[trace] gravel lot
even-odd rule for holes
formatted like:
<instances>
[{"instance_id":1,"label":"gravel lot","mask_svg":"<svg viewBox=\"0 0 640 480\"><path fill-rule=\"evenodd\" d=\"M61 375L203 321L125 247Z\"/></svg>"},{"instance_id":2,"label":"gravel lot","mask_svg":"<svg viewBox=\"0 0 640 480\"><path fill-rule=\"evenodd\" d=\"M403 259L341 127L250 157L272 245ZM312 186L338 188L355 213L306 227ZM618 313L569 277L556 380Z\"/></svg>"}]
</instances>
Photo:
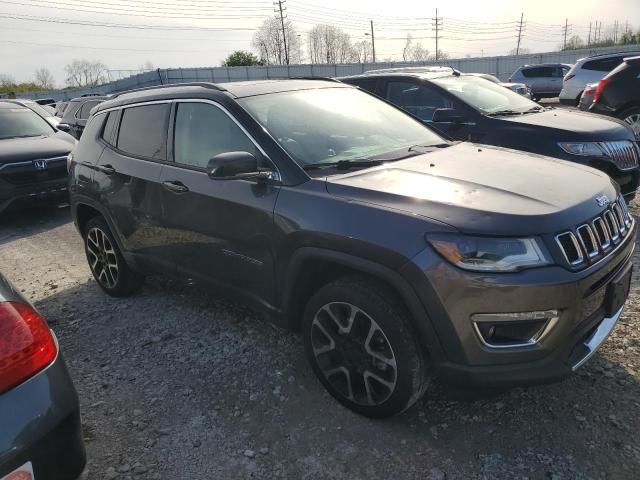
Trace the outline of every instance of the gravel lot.
<instances>
[{"instance_id":1,"label":"gravel lot","mask_svg":"<svg viewBox=\"0 0 640 480\"><path fill-rule=\"evenodd\" d=\"M452 392L434 383L424 399L402 416L379 422L356 416L326 395L304 360L300 337L274 327L246 307L219 299L213 291L160 279L151 279L136 297L115 300L104 294L90 276L79 237L69 219L69 211L65 208L0 216L0 269L34 302L55 330L80 395L91 479L242 479L246 478L331 479L557 479L592 478L632 479L640 477L640 338L637 316L640 307L637 275L633 281L632 296L617 329L598 354L577 375L561 383L491 394Z\"/></svg>"}]
</instances>

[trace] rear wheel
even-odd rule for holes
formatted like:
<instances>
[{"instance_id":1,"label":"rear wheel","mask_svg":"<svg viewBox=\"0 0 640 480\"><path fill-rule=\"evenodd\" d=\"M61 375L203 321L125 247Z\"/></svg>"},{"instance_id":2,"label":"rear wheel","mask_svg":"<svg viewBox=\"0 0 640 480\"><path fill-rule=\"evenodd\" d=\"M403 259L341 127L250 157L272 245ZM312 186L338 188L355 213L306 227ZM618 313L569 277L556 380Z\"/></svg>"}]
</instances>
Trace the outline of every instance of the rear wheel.
<instances>
[{"instance_id":1,"label":"rear wheel","mask_svg":"<svg viewBox=\"0 0 640 480\"><path fill-rule=\"evenodd\" d=\"M113 296L127 296L138 290L142 283L143 277L129 268L120 251L106 222L103 217L93 217L86 225L84 238L86 255L93 276L103 290Z\"/></svg>"},{"instance_id":2,"label":"rear wheel","mask_svg":"<svg viewBox=\"0 0 640 480\"><path fill-rule=\"evenodd\" d=\"M303 331L306 354L315 373L328 392L342 404L354 411L365 416L379 418L391 416L402 412L411 406L425 391L430 377L424 352L412 331L406 310L393 291L364 277L347 277L335 281L321 288L310 300L305 310Z\"/></svg>"},{"instance_id":3,"label":"rear wheel","mask_svg":"<svg viewBox=\"0 0 640 480\"><path fill-rule=\"evenodd\" d=\"M626 110L621 113L620 118L631 127L637 140L640 141L640 107L633 107Z\"/></svg>"}]
</instances>

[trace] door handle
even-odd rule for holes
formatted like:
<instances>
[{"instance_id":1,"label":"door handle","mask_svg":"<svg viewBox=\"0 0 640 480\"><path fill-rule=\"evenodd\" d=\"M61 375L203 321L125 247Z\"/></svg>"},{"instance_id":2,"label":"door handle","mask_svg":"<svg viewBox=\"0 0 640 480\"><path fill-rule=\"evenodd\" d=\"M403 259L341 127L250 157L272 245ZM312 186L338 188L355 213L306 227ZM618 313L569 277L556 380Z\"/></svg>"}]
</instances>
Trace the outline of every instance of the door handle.
<instances>
[{"instance_id":1,"label":"door handle","mask_svg":"<svg viewBox=\"0 0 640 480\"><path fill-rule=\"evenodd\" d=\"M178 181L164 181L163 186L170 191L176 193L184 193L189 191L189 188L180 182Z\"/></svg>"},{"instance_id":2,"label":"door handle","mask_svg":"<svg viewBox=\"0 0 640 480\"><path fill-rule=\"evenodd\" d=\"M111 175L115 173L117 171L112 166L107 164L108 165L96 165L95 168L99 171L106 174L107 175Z\"/></svg>"}]
</instances>

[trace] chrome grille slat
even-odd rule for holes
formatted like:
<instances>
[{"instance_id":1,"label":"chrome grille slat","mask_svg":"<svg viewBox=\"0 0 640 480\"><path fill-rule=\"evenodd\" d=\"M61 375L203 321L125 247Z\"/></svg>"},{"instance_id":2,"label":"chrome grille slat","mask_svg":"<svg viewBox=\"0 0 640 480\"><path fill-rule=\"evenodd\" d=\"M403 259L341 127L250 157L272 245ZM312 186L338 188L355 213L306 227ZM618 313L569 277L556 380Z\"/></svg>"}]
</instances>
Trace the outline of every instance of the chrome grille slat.
<instances>
[{"instance_id":1,"label":"chrome grille slat","mask_svg":"<svg viewBox=\"0 0 640 480\"><path fill-rule=\"evenodd\" d=\"M599 142L598 144L609 159L621 170L629 170L637 167L639 163L640 153L637 146L632 141L621 140L623 141L615 141Z\"/></svg>"},{"instance_id":2,"label":"chrome grille slat","mask_svg":"<svg viewBox=\"0 0 640 480\"><path fill-rule=\"evenodd\" d=\"M611 253L611 246L620 244L629 234L633 228L633 218L628 209L624 199L621 195L610 204L599 216L587 223L581 224L573 230L569 230L556 235L555 239L567 263L574 268L582 268L605 257Z\"/></svg>"}]
</instances>

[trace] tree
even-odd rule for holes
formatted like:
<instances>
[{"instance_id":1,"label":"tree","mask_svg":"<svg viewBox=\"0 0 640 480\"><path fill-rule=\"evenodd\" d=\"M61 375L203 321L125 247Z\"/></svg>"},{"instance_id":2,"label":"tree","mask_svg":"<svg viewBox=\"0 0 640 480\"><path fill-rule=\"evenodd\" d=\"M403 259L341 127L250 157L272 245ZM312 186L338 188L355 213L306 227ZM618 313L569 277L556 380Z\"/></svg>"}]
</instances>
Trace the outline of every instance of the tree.
<instances>
[{"instance_id":1,"label":"tree","mask_svg":"<svg viewBox=\"0 0 640 480\"><path fill-rule=\"evenodd\" d=\"M345 32L339 28L331 25L322 24L312 27L308 34L308 51L311 63L318 64L323 63L330 64L345 63L357 61L359 55L352 44L350 36Z\"/></svg>"},{"instance_id":2,"label":"tree","mask_svg":"<svg viewBox=\"0 0 640 480\"><path fill-rule=\"evenodd\" d=\"M577 35L574 35L568 39L566 43L566 45L561 44L559 47L559 50L573 50L583 48L585 47L585 44L581 37Z\"/></svg>"},{"instance_id":3,"label":"tree","mask_svg":"<svg viewBox=\"0 0 640 480\"><path fill-rule=\"evenodd\" d=\"M523 55L530 54L531 52L529 48L527 48L521 47L518 52L518 55ZM514 48L510 50L509 55L516 55L516 48Z\"/></svg>"},{"instance_id":4,"label":"tree","mask_svg":"<svg viewBox=\"0 0 640 480\"><path fill-rule=\"evenodd\" d=\"M140 65L138 69L142 72L151 71L151 70L155 70L155 68L154 64L150 61L146 61L143 65Z\"/></svg>"},{"instance_id":5,"label":"tree","mask_svg":"<svg viewBox=\"0 0 640 480\"><path fill-rule=\"evenodd\" d=\"M372 47L371 42L366 40L362 40L353 44L353 47L356 58L355 60L359 63L370 63L372 59Z\"/></svg>"},{"instance_id":6,"label":"tree","mask_svg":"<svg viewBox=\"0 0 640 480\"><path fill-rule=\"evenodd\" d=\"M261 65L260 61L256 55L252 53L247 51L237 50L227 56L227 58L222 62L222 66L230 67L239 66L244 66Z\"/></svg>"},{"instance_id":7,"label":"tree","mask_svg":"<svg viewBox=\"0 0 640 480\"><path fill-rule=\"evenodd\" d=\"M412 60L412 55L413 47L412 43L413 43L412 35L411 33L407 33L405 44L402 54L403 61L407 62Z\"/></svg>"},{"instance_id":8,"label":"tree","mask_svg":"<svg viewBox=\"0 0 640 480\"><path fill-rule=\"evenodd\" d=\"M255 33L252 41L252 45L257 51L261 62L268 65L270 64L281 65L286 64L285 43L285 39L290 64L300 63L301 54L300 39L293 24L289 19L285 20L285 36L283 36L282 26L279 19L271 17L265 20Z\"/></svg>"},{"instance_id":9,"label":"tree","mask_svg":"<svg viewBox=\"0 0 640 480\"><path fill-rule=\"evenodd\" d=\"M416 43L412 48L410 54L410 61L423 62L431 60L430 53L428 49L424 48L420 42L416 42Z\"/></svg>"},{"instance_id":10,"label":"tree","mask_svg":"<svg viewBox=\"0 0 640 480\"><path fill-rule=\"evenodd\" d=\"M34 75L35 79L35 83L45 90L53 89L55 82L53 76L50 71L46 68L40 68L36 70Z\"/></svg>"},{"instance_id":11,"label":"tree","mask_svg":"<svg viewBox=\"0 0 640 480\"><path fill-rule=\"evenodd\" d=\"M65 71L67 76L66 81L67 85L71 87L93 87L105 82L108 81L108 69L106 65L99 61L80 60L76 59L71 63L65 66Z\"/></svg>"}]
</instances>

